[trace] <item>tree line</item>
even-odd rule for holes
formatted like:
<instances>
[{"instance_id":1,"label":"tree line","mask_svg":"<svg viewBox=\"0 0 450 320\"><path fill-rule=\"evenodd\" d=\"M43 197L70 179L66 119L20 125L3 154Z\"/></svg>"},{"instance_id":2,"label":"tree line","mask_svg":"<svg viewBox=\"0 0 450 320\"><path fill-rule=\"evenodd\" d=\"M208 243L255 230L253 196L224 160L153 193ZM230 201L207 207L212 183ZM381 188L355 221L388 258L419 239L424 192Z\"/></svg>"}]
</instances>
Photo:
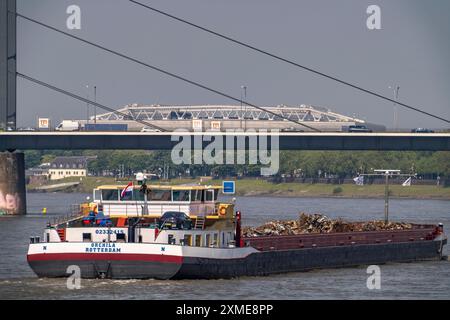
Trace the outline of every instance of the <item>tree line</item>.
<instances>
[{"instance_id":1,"label":"tree line","mask_svg":"<svg viewBox=\"0 0 450 320\"><path fill-rule=\"evenodd\" d=\"M300 176L305 178L332 177L343 179L353 177L359 173L369 173L376 169L399 169L404 173L416 173L426 179L435 179L439 176L444 179L450 179L450 152L406 152L390 151L386 152L370 151L280 151L280 169L278 175L285 175ZM84 151L25 151L26 168L36 167L41 164L51 162L56 156L97 156L97 159L89 162L88 169L91 174L96 175L110 174L114 175L121 173L130 175L136 172L143 171L159 174L166 170L169 177L189 176L193 177L204 176L230 177L237 176L255 177L260 175L261 165L174 165L171 160L171 151L139 151L113 150L101 151L88 150Z\"/></svg>"}]
</instances>

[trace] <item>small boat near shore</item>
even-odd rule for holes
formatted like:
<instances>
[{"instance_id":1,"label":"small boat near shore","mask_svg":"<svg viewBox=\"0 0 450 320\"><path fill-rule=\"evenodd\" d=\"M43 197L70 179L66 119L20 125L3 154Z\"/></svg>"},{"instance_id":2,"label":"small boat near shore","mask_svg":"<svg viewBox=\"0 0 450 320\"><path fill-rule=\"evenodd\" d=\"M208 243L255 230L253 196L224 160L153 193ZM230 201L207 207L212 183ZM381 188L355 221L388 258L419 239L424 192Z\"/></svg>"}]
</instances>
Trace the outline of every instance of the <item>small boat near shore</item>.
<instances>
[{"instance_id":1,"label":"small boat near shore","mask_svg":"<svg viewBox=\"0 0 450 320\"><path fill-rule=\"evenodd\" d=\"M221 187L200 185L181 185L177 186L147 185L145 181L138 181L138 184L101 186L94 189L92 202L81 204L76 215L47 224L43 237L31 237L27 257L28 264L39 277L69 277L68 269L73 266L79 266L82 278L143 279L205 279L228 278L243 276L257 276L324 268L346 267L363 265L430 260L440 260L447 241L442 225L427 225L409 224L409 229L294 234L244 235L241 224L243 214L235 209L235 205L217 200Z\"/></svg>"}]
</instances>

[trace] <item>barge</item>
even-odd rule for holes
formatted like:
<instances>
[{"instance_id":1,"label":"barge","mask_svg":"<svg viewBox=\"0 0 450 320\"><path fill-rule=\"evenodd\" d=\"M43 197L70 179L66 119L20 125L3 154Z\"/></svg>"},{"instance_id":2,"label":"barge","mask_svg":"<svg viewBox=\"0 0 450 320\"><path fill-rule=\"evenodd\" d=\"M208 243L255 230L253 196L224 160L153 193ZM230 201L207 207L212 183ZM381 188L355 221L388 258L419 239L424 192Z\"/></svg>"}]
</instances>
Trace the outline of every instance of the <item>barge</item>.
<instances>
[{"instance_id":1,"label":"barge","mask_svg":"<svg viewBox=\"0 0 450 320\"><path fill-rule=\"evenodd\" d=\"M210 186L174 186L148 185L142 180L138 185L118 186L102 186L94 189L92 202L80 205L77 215L49 223L44 231L43 237L31 237L27 257L29 265L39 277L69 277L72 266L79 266L82 278L143 279L205 279L230 278L244 276L257 276L324 268L348 267L352 266L442 259L443 246L448 242L442 225L413 225L409 230L341 232L314 234L244 237L241 228L242 213L235 210L234 203L225 203L218 200L220 187Z\"/></svg>"}]
</instances>

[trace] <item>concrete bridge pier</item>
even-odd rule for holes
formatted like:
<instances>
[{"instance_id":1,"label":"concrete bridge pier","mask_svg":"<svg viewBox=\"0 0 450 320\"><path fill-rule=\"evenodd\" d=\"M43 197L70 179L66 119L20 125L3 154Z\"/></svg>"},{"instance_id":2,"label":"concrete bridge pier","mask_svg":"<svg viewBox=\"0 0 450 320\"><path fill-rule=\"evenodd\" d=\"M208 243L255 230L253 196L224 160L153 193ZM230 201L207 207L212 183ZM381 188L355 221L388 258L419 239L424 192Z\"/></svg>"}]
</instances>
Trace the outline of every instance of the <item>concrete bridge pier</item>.
<instances>
[{"instance_id":1,"label":"concrete bridge pier","mask_svg":"<svg viewBox=\"0 0 450 320\"><path fill-rule=\"evenodd\" d=\"M0 152L0 215L26 215L26 198L25 175L25 168L24 153L16 152Z\"/></svg>"}]
</instances>

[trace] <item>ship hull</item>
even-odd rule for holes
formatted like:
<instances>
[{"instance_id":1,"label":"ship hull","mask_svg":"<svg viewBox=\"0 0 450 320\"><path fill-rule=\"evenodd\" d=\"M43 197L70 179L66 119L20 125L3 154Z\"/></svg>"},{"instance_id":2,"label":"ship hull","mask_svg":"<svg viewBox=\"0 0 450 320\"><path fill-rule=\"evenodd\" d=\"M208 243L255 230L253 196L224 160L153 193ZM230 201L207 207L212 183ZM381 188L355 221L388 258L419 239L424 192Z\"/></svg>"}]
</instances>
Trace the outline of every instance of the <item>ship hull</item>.
<instances>
[{"instance_id":1,"label":"ship hull","mask_svg":"<svg viewBox=\"0 0 450 320\"><path fill-rule=\"evenodd\" d=\"M241 276L262 276L281 273L307 271L317 269L351 267L365 265L382 264L400 262L409 262L433 260L441 260L442 245L446 244L446 240L442 241L433 241L364 245L345 246L269 251L254 253L244 259L235 259L224 261L220 261L213 259L196 258L188 257L184 258L182 266L174 278L181 279L193 279L202 278L206 279L219 278L229 278Z\"/></svg>"},{"instance_id":2,"label":"ship hull","mask_svg":"<svg viewBox=\"0 0 450 320\"><path fill-rule=\"evenodd\" d=\"M305 271L315 269L347 267L395 262L409 262L441 259L442 246L446 244L446 240L440 241L421 241L374 244L350 245L266 251L259 251L253 248L235 248L227 249L205 248L196 248L164 245L164 250L172 249L172 255L150 254L142 253L138 254L118 253L107 254L99 253L77 253L68 254L63 252L45 253L29 252L28 259L29 265L39 277L66 277L73 273L71 266L76 266L80 268L82 278L141 279L153 278L158 279L206 279L229 278L244 276L261 276L280 273ZM129 250L133 250L133 246L128 246ZM141 244L134 244L134 246L144 246Z\"/></svg>"},{"instance_id":3,"label":"ship hull","mask_svg":"<svg viewBox=\"0 0 450 320\"><path fill-rule=\"evenodd\" d=\"M38 277L52 278L67 277L74 273L74 267L79 267L80 277L85 279L94 278L127 279L159 279L164 280L173 278L178 272L181 266L181 261L150 261L142 259L138 260L131 260L126 257L119 257L122 259L107 259L109 258L99 259L96 257L85 257L77 259L65 259L58 255L48 259L37 260L29 259L28 263Z\"/></svg>"},{"instance_id":4,"label":"ship hull","mask_svg":"<svg viewBox=\"0 0 450 320\"><path fill-rule=\"evenodd\" d=\"M28 264L39 277L67 277L76 272L82 278L145 279L143 278L170 279L178 272L182 264L182 246L153 244L131 243L102 243L88 242L80 243L58 242L56 243L38 243L30 244L27 257Z\"/></svg>"}]
</instances>

